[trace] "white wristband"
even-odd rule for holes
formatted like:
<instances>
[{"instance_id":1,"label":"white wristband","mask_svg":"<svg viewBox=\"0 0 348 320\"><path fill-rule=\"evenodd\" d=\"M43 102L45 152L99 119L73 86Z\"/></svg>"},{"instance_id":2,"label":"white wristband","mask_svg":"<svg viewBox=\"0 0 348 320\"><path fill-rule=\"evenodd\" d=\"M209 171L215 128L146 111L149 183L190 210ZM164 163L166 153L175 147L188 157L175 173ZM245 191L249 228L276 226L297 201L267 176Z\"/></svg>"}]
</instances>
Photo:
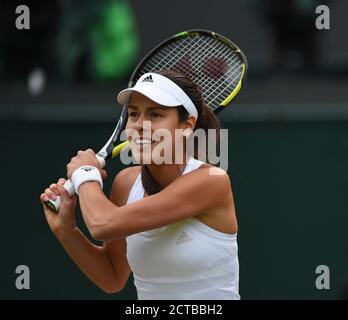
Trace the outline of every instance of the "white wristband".
<instances>
[{"instance_id":1,"label":"white wristband","mask_svg":"<svg viewBox=\"0 0 348 320\"><path fill-rule=\"evenodd\" d=\"M98 182L100 185L101 189L103 188L103 184L100 172L96 167L92 166L82 166L74 171L71 177L71 180L75 189L76 194L78 195L80 186L85 182L94 181Z\"/></svg>"}]
</instances>

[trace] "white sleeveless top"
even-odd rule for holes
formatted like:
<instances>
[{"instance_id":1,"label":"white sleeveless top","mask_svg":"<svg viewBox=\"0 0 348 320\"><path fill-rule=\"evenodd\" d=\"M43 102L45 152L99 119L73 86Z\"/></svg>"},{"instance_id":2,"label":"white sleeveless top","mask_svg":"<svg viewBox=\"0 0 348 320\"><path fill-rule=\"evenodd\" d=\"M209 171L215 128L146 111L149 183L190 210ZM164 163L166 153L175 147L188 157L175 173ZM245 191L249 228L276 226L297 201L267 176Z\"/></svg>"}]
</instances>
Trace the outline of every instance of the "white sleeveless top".
<instances>
[{"instance_id":1,"label":"white sleeveless top","mask_svg":"<svg viewBox=\"0 0 348 320\"><path fill-rule=\"evenodd\" d=\"M217 300L240 299L239 292L239 266L238 257L237 234L229 234L218 231L208 226L195 218L189 218L167 226L143 232L126 237L127 245L127 258L133 274L139 300ZM141 174L139 174L130 192L127 203L131 203L143 199L144 195L144 190L141 180ZM203 162L191 158L182 174L190 172L200 167ZM165 207L162 212L165 214Z\"/></svg>"}]
</instances>

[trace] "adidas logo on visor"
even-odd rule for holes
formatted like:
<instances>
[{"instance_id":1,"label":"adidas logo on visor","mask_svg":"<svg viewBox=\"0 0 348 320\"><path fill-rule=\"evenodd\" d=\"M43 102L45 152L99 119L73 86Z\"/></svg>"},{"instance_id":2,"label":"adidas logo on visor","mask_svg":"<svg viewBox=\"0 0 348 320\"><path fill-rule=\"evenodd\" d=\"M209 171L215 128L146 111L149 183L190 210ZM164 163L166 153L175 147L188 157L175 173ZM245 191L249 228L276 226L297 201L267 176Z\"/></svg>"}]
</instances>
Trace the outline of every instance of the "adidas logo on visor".
<instances>
[{"instance_id":1,"label":"adidas logo on visor","mask_svg":"<svg viewBox=\"0 0 348 320\"><path fill-rule=\"evenodd\" d=\"M153 82L152 75L150 75L146 77L141 81L144 82Z\"/></svg>"}]
</instances>

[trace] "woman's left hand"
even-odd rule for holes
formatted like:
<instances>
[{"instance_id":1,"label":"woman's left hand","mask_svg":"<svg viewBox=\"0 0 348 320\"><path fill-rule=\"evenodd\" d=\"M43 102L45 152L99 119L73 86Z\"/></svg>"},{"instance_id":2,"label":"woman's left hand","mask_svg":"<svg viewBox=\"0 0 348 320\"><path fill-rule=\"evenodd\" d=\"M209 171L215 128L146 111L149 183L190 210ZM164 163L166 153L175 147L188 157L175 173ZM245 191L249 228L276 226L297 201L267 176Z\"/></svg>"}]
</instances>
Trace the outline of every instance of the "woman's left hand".
<instances>
[{"instance_id":1,"label":"woman's left hand","mask_svg":"<svg viewBox=\"0 0 348 320\"><path fill-rule=\"evenodd\" d=\"M107 175L106 171L102 169L96 156L94 151L90 149L88 149L84 151L78 151L77 155L71 159L70 163L67 166L67 176L70 180L74 171L79 168L86 165L93 166L99 169L101 174L102 178L105 179Z\"/></svg>"}]
</instances>

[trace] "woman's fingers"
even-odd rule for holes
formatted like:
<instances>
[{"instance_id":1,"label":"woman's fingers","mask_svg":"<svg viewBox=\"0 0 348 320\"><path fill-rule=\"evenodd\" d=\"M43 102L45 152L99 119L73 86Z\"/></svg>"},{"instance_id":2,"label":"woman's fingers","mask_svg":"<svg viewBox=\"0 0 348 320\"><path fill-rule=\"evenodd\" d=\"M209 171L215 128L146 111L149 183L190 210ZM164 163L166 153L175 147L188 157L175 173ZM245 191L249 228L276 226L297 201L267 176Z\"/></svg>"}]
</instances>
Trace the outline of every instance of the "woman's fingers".
<instances>
[{"instance_id":1,"label":"woman's fingers","mask_svg":"<svg viewBox=\"0 0 348 320\"><path fill-rule=\"evenodd\" d=\"M61 185L65 185L64 184L66 181L66 179L62 178L60 178L57 183L57 184Z\"/></svg>"},{"instance_id":2,"label":"woman's fingers","mask_svg":"<svg viewBox=\"0 0 348 320\"><path fill-rule=\"evenodd\" d=\"M40 201L42 202L46 202L50 200L56 200L58 195L59 197L60 195L60 191L59 193L58 185L63 186L66 181L66 179L62 178L60 178L57 183L58 184L53 183L47 188L44 191L40 196Z\"/></svg>"},{"instance_id":3,"label":"woman's fingers","mask_svg":"<svg viewBox=\"0 0 348 320\"><path fill-rule=\"evenodd\" d=\"M54 192L58 197L59 193L59 192L57 188L57 184L53 183L52 183L49 188L50 190Z\"/></svg>"},{"instance_id":4,"label":"woman's fingers","mask_svg":"<svg viewBox=\"0 0 348 320\"><path fill-rule=\"evenodd\" d=\"M48 194L42 193L40 196L41 203L42 202L47 202L49 199L50 198L46 195Z\"/></svg>"},{"instance_id":5,"label":"woman's fingers","mask_svg":"<svg viewBox=\"0 0 348 320\"><path fill-rule=\"evenodd\" d=\"M48 199L56 200L57 196L50 188L46 188L45 190L45 194L50 198Z\"/></svg>"},{"instance_id":6,"label":"woman's fingers","mask_svg":"<svg viewBox=\"0 0 348 320\"><path fill-rule=\"evenodd\" d=\"M60 184L57 186L58 190L58 191L61 197L62 201L68 202L72 202L72 200L68 192L63 186L63 185Z\"/></svg>"},{"instance_id":7,"label":"woman's fingers","mask_svg":"<svg viewBox=\"0 0 348 320\"><path fill-rule=\"evenodd\" d=\"M46 202L50 200L50 199L46 193L42 193L40 196L40 200L43 207L43 210L46 218L49 224L51 225L55 220L57 218L55 213L54 213L49 209L45 203Z\"/></svg>"},{"instance_id":8,"label":"woman's fingers","mask_svg":"<svg viewBox=\"0 0 348 320\"><path fill-rule=\"evenodd\" d=\"M102 179L105 179L107 176L107 172L104 170L100 170L101 175Z\"/></svg>"}]
</instances>

